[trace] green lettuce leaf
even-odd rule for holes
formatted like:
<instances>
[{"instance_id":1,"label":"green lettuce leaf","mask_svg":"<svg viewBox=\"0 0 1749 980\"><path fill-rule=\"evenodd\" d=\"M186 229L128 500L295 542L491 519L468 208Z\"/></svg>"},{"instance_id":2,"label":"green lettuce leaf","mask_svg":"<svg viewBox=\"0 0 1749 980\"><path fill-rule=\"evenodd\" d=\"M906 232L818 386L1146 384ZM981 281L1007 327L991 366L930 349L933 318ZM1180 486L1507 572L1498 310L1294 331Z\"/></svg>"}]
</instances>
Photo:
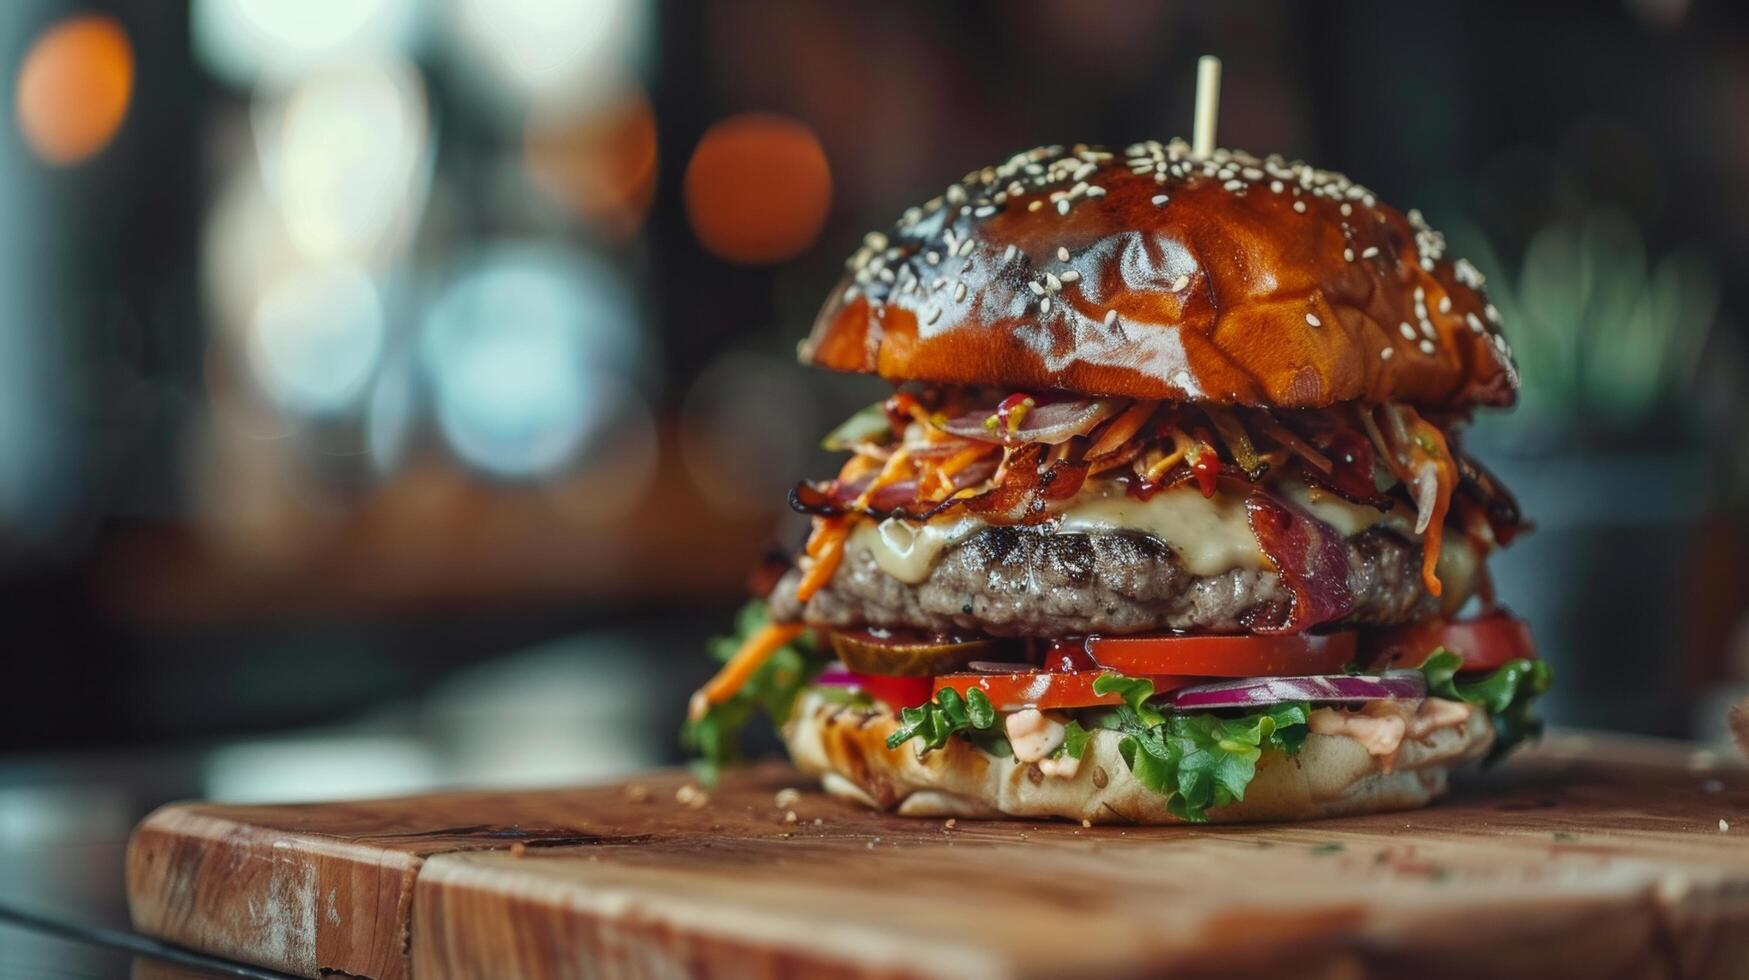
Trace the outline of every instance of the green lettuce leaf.
<instances>
[{"instance_id":1,"label":"green lettuce leaf","mask_svg":"<svg viewBox=\"0 0 1749 980\"><path fill-rule=\"evenodd\" d=\"M883 444L893 439L893 431L885 411L884 402L876 402L856 412L826 435L822 441L822 448L831 451L846 451L859 443L868 442Z\"/></svg>"},{"instance_id":2,"label":"green lettuce leaf","mask_svg":"<svg viewBox=\"0 0 1749 980\"><path fill-rule=\"evenodd\" d=\"M934 699L919 706L904 708L901 713L901 724L888 738L886 744L889 749L894 749L915 738L921 740L919 753L941 749L954 734L965 734L969 737L993 729L997 720L997 713L985 694L976 688L970 689L964 697L950 687L937 692ZM983 747L991 740L973 738Z\"/></svg>"},{"instance_id":3,"label":"green lettuce leaf","mask_svg":"<svg viewBox=\"0 0 1749 980\"><path fill-rule=\"evenodd\" d=\"M1075 720L1071 720L1065 725L1064 740L1057 753L1077 760L1082 758L1085 752L1086 746L1090 738L1090 733Z\"/></svg>"},{"instance_id":4,"label":"green lettuce leaf","mask_svg":"<svg viewBox=\"0 0 1749 980\"><path fill-rule=\"evenodd\" d=\"M799 694L823 668L827 660L808 633L804 633L772 655L731 698L712 707L700 720L686 722L680 735L684 745L699 756L692 766L701 781L713 785L721 769L743 761L742 735L755 713L763 713L778 727L786 722ZM768 624L769 616L764 603L756 600L745 605L738 614L734 633L711 640L710 649L715 660L725 662L738 650L746 638Z\"/></svg>"},{"instance_id":5,"label":"green lettuce leaf","mask_svg":"<svg viewBox=\"0 0 1749 980\"><path fill-rule=\"evenodd\" d=\"M1188 821L1205 822L1208 809L1241 801L1264 752L1278 751L1289 757L1298 753L1307 734L1308 704L1294 701L1234 717L1198 712L1164 711L1148 702L1154 687L1149 680L1109 674L1094 680L1095 694L1120 693L1124 704L1092 716L1094 724L1124 733L1118 749L1133 776L1146 787L1167 797L1168 811Z\"/></svg>"},{"instance_id":6,"label":"green lettuce leaf","mask_svg":"<svg viewBox=\"0 0 1749 980\"><path fill-rule=\"evenodd\" d=\"M1553 672L1544 661L1522 658L1511 661L1477 680L1459 680L1457 674L1462 662L1460 655L1440 647L1420 667L1427 680L1430 695L1465 702L1488 711L1497 736L1485 762L1490 763L1497 761L1526 739L1540 735L1543 722L1530 711L1533 701L1548 690Z\"/></svg>"}]
</instances>

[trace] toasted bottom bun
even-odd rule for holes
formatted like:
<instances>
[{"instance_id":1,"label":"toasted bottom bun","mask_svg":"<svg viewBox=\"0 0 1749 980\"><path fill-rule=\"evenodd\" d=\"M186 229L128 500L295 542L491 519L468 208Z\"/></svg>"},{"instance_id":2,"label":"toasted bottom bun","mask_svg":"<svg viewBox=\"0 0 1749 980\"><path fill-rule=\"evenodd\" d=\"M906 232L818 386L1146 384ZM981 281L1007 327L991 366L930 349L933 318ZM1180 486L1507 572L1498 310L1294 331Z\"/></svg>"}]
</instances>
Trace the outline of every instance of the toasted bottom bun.
<instances>
[{"instance_id":1,"label":"toasted bottom bun","mask_svg":"<svg viewBox=\"0 0 1749 980\"><path fill-rule=\"evenodd\" d=\"M1166 798L1135 781L1119 752L1120 734L1106 730L1093 731L1074 775L1045 775L1036 764L992 756L955 737L944 748L919 757L911 744L888 750L884 744L898 720L885 709L848 708L832 704L811 690L800 699L783 734L794 763L804 772L822 777L823 788L835 795L906 816L1056 818L1097 823L1166 824L1183 822L1166 809ZM1308 735L1300 752L1291 759L1274 753L1264 756L1242 802L1208 811L1211 822L1298 820L1422 807L1445 790L1450 769L1485 754L1495 737L1485 712L1477 708L1461 723L1435 729L1419 739L1405 739L1390 763L1369 753L1363 743L1345 735Z\"/></svg>"}]
</instances>

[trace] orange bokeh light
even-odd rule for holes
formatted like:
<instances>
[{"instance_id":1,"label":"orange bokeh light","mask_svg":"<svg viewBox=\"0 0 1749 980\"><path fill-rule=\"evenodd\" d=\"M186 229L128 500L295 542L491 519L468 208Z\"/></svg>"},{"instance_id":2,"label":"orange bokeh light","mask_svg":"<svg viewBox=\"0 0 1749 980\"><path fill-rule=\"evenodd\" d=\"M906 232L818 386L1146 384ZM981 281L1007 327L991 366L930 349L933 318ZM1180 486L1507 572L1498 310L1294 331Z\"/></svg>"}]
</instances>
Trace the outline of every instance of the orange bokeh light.
<instances>
[{"instance_id":1,"label":"orange bokeh light","mask_svg":"<svg viewBox=\"0 0 1749 980\"><path fill-rule=\"evenodd\" d=\"M582 114L530 113L524 137L524 163L533 178L547 193L570 206L584 221L610 240L629 238L642 225L654 197L658 172L657 126L649 103L641 90L629 89L617 97Z\"/></svg>"},{"instance_id":2,"label":"orange bokeh light","mask_svg":"<svg viewBox=\"0 0 1749 980\"><path fill-rule=\"evenodd\" d=\"M134 61L132 49L124 30L112 17L84 15L66 19L49 28L32 44L18 72L16 112L25 141L40 158L52 164L75 164L96 154L112 139L127 113L133 85Z\"/></svg>"},{"instance_id":3,"label":"orange bokeh light","mask_svg":"<svg viewBox=\"0 0 1749 980\"><path fill-rule=\"evenodd\" d=\"M723 259L748 264L770 263L790 258L807 248L820 235L831 201L831 175L825 155L813 131L799 122L771 115L747 114L720 121L706 132L690 159L684 178L685 205L694 232L704 248Z\"/></svg>"}]
</instances>

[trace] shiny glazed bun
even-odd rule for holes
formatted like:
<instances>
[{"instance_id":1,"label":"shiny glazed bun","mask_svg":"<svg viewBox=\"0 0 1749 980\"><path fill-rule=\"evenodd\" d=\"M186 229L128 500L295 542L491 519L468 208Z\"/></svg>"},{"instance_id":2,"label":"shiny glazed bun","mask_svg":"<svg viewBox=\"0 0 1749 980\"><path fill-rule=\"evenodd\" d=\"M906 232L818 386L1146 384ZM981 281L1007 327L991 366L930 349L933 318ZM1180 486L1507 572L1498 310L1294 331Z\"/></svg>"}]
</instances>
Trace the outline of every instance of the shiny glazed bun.
<instances>
[{"instance_id":1,"label":"shiny glazed bun","mask_svg":"<svg viewBox=\"0 0 1749 980\"><path fill-rule=\"evenodd\" d=\"M1340 403L1398 401L1429 409L1512 404L1518 379L1479 274L1467 261L1446 257L1444 240L1412 210L1406 217L1342 175L1223 149L1199 161L1178 141L1136 144L1119 154L1088 146L1039 148L969 175L942 196L906 212L892 232L868 235L800 350L802 361L841 371L873 372L887 379L1301 409Z\"/></svg>"}]
</instances>

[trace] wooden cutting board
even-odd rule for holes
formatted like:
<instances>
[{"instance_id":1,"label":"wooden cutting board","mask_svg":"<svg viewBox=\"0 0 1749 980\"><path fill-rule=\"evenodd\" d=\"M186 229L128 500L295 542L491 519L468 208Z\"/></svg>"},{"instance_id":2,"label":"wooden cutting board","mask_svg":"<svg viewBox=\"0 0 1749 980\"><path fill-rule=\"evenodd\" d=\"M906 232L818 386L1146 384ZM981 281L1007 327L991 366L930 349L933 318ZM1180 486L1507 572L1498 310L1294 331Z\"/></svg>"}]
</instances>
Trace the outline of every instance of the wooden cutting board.
<instances>
[{"instance_id":1,"label":"wooden cutting board","mask_svg":"<svg viewBox=\"0 0 1749 980\"><path fill-rule=\"evenodd\" d=\"M376 978L667 976L1081 976L1115 974L1352 976L1417 971L1428 976L1749 976L1749 771L1670 744L1564 735L1459 786L1453 797L1428 810L1303 824L1210 828L1084 828L1068 824L919 820L880 816L828 799L779 763L740 774L689 806L684 773L658 773L620 785L550 791L446 794L382 801L288 806L171 805L148 817L134 833L128 856L128 901L140 931L201 950L314 978L339 974ZM800 799L779 807L775 794L800 787Z\"/></svg>"}]
</instances>

